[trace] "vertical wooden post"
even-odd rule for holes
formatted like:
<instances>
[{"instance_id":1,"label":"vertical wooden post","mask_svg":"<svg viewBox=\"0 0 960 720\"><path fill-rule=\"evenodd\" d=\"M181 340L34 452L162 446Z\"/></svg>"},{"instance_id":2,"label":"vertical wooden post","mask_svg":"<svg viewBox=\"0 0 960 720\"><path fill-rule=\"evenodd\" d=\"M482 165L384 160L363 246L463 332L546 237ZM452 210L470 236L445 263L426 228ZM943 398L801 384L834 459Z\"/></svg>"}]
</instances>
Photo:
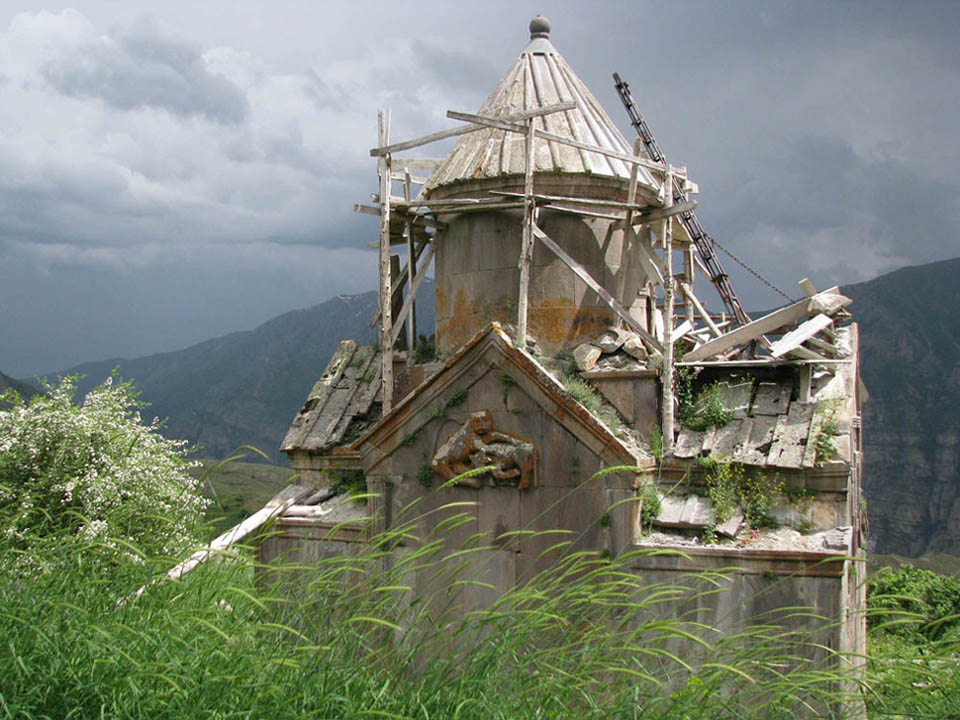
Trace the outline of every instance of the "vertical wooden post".
<instances>
[{"instance_id":1,"label":"vertical wooden post","mask_svg":"<svg viewBox=\"0 0 960 720\"><path fill-rule=\"evenodd\" d=\"M528 130L526 140L524 207L521 254L519 261L520 275L518 302L518 338L521 348L526 348L527 332L528 297L533 236L532 230L534 219L533 179L535 157L535 135L534 118L529 118L528 123Z\"/></svg>"},{"instance_id":2,"label":"vertical wooden post","mask_svg":"<svg viewBox=\"0 0 960 720\"><path fill-rule=\"evenodd\" d=\"M408 218L406 225L406 230L408 266L407 293L413 293L414 283L416 272L416 256L412 220ZM406 319L407 353L407 365L413 364L417 338L416 329L416 308L415 301L413 301ZM404 198L408 203L411 199L411 176L409 169L404 168Z\"/></svg>"},{"instance_id":3,"label":"vertical wooden post","mask_svg":"<svg viewBox=\"0 0 960 720\"><path fill-rule=\"evenodd\" d=\"M674 285L672 253L672 216L663 220L661 224L661 238L664 245L665 276L664 281L664 337L662 409L662 445L664 457L672 455L674 447L674 398L673 385L674 379L673 324ZM669 163L663 158L665 168L664 185L665 207L670 207L673 203L672 173Z\"/></svg>"},{"instance_id":4,"label":"vertical wooden post","mask_svg":"<svg viewBox=\"0 0 960 720\"><path fill-rule=\"evenodd\" d=\"M393 379L392 335L392 287L390 267L390 198L392 190L392 157L388 154L379 157L378 168L380 180L379 276L381 373L382 379L382 414L386 415L392 409ZM381 147L389 145L390 125L390 109L378 110L378 140Z\"/></svg>"},{"instance_id":5,"label":"vertical wooden post","mask_svg":"<svg viewBox=\"0 0 960 720\"><path fill-rule=\"evenodd\" d=\"M694 285L694 274L693 243L691 242L685 250L683 254L684 272L684 280L692 292ZM692 298L685 295L685 317L695 328L696 322L694 314L694 304Z\"/></svg>"},{"instance_id":6,"label":"vertical wooden post","mask_svg":"<svg viewBox=\"0 0 960 720\"><path fill-rule=\"evenodd\" d=\"M623 222L623 238L621 252L625 255L629 251L628 242L631 236L639 239L636 234L632 232L632 223L634 212L632 206L636 203L637 182L638 178L639 165L635 164L631 164L631 174L628 189L627 202L631 207L628 207L625 218ZM639 156L643 147L642 138L637 137L635 141L634 146L634 154ZM637 298L641 294L638 287L635 291ZM631 307L637 301L631 297ZM644 323L644 327L649 328L645 318ZM622 326L624 323L618 323Z\"/></svg>"}]
</instances>

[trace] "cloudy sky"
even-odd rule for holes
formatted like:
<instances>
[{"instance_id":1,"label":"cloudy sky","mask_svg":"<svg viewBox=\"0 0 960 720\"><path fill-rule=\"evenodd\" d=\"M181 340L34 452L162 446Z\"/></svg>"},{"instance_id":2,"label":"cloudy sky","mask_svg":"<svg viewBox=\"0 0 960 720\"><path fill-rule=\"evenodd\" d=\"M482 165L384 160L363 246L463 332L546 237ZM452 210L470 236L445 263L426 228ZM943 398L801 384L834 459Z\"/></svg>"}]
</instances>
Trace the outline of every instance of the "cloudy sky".
<instances>
[{"instance_id":1,"label":"cloudy sky","mask_svg":"<svg viewBox=\"0 0 960 720\"><path fill-rule=\"evenodd\" d=\"M313 0L79 0L70 8L27 0L0 0L0 370L19 377L54 371L80 362L176 349L227 332L249 328L284 311L375 287L375 219L353 214L352 205L376 190L375 165L367 152L376 138L376 108L392 107L394 140L448 127L447 108L474 112L528 40L527 21L539 11L552 19L552 41L630 138L632 134L609 77L614 70L623 75L671 162L687 165L701 188L699 218L711 234L791 294L805 274L819 285L859 281L899 267L960 256L960 50L960 2L824 2L486 2L330 3ZM771 307L779 299L721 255L746 307Z\"/></svg>"}]
</instances>

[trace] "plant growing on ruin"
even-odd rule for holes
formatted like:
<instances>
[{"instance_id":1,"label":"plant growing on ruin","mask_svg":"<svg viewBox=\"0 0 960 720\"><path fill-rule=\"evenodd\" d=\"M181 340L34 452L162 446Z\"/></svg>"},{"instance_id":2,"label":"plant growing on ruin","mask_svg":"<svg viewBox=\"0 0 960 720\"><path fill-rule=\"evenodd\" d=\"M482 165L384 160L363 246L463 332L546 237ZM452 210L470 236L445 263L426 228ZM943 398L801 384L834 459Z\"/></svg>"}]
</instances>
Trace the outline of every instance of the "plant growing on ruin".
<instances>
[{"instance_id":1,"label":"plant growing on ruin","mask_svg":"<svg viewBox=\"0 0 960 720\"><path fill-rule=\"evenodd\" d=\"M675 367L674 382L674 391L678 406L678 419L681 425L690 429L699 431L712 427L722 427L732 419L732 414L724 409L722 386L716 382L706 386L699 393L695 393L693 388L696 372L694 368L685 366Z\"/></svg>"},{"instance_id":2,"label":"plant growing on ruin","mask_svg":"<svg viewBox=\"0 0 960 720\"><path fill-rule=\"evenodd\" d=\"M428 488L432 487L435 473L432 467L428 464L423 464L418 468L417 475L417 480L424 488Z\"/></svg>"},{"instance_id":3,"label":"plant growing on ruin","mask_svg":"<svg viewBox=\"0 0 960 720\"><path fill-rule=\"evenodd\" d=\"M714 510L715 523L722 524L731 517L738 506L742 509L747 526L752 529L756 529L773 526L774 522L768 513L784 490L785 486L783 481L776 473L772 476L758 471L747 471L742 464L723 459L707 458L698 458L697 462L703 470L709 498Z\"/></svg>"},{"instance_id":4,"label":"plant growing on ruin","mask_svg":"<svg viewBox=\"0 0 960 720\"><path fill-rule=\"evenodd\" d=\"M835 441L842 433L836 417L837 409L835 404L830 404L822 411L823 415L818 432L814 441L816 450L816 464L821 464L836 459L839 454Z\"/></svg>"},{"instance_id":5,"label":"plant growing on ruin","mask_svg":"<svg viewBox=\"0 0 960 720\"><path fill-rule=\"evenodd\" d=\"M586 380L575 374L570 374L563 377L562 384L566 393L598 418L612 430L616 432L622 428L623 424L617 412Z\"/></svg>"},{"instance_id":6,"label":"plant growing on ruin","mask_svg":"<svg viewBox=\"0 0 960 720\"><path fill-rule=\"evenodd\" d=\"M423 334L420 334L414 350L414 364L422 364L432 362L437 359L437 355L435 335L431 334L429 337Z\"/></svg>"}]
</instances>

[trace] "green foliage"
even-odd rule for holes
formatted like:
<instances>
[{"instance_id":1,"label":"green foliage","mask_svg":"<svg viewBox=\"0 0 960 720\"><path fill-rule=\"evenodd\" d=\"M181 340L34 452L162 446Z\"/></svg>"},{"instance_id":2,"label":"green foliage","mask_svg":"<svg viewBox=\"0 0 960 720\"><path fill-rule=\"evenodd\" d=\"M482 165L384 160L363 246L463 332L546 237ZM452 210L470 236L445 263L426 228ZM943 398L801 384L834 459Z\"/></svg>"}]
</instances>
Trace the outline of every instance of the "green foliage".
<instances>
[{"instance_id":1,"label":"green foliage","mask_svg":"<svg viewBox=\"0 0 960 720\"><path fill-rule=\"evenodd\" d=\"M431 334L429 337L423 334L420 334L414 350L414 364L422 364L432 362L437 359L437 355L435 335Z\"/></svg>"},{"instance_id":2,"label":"green foliage","mask_svg":"<svg viewBox=\"0 0 960 720\"><path fill-rule=\"evenodd\" d=\"M904 563L895 571L884 567L868 578L868 623L870 627L880 629L888 633L916 639L937 640L960 626L960 576L948 577Z\"/></svg>"},{"instance_id":3,"label":"green foliage","mask_svg":"<svg viewBox=\"0 0 960 720\"><path fill-rule=\"evenodd\" d=\"M185 443L166 439L159 433L160 422L142 423L135 392L129 382L115 382L113 377L89 392L80 404L73 404L76 378L66 377L27 404L14 394L4 396L9 408L0 412L0 544L25 554L6 555L0 568L25 570L32 557L24 551L45 538L68 537L87 546L89 553L107 563L142 560L142 555L175 554L193 546L202 535L203 512L209 502L198 493L199 480L189 475Z\"/></svg>"},{"instance_id":4,"label":"green foliage","mask_svg":"<svg viewBox=\"0 0 960 720\"><path fill-rule=\"evenodd\" d=\"M698 394L694 393L694 380L697 372L692 367L680 366L675 368L674 381L674 391L678 404L678 419L682 426L698 431L713 427L722 427L732 419L732 414L724 410L722 386L717 382L705 387Z\"/></svg>"},{"instance_id":5,"label":"green foliage","mask_svg":"<svg viewBox=\"0 0 960 720\"><path fill-rule=\"evenodd\" d=\"M432 467L428 464L423 464L418 468L417 477L418 482L425 488L429 488L433 485L433 481L435 473Z\"/></svg>"},{"instance_id":6,"label":"green foliage","mask_svg":"<svg viewBox=\"0 0 960 720\"><path fill-rule=\"evenodd\" d=\"M662 507L662 501L656 484L652 482L643 482L637 491L642 503L641 510L641 526L649 528L656 517L660 514Z\"/></svg>"},{"instance_id":7,"label":"green foliage","mask_svg":"<svg viewBox=\"0 0 960 720\"><path fill-rule=\"evenodd\" d=\"M774 522L768 513L784 490L785 486L778 474L771 476L757 470L747 471L742 464L710 458L697 458L697 462L704 470L709 497L714 510L715 521L719 524L726 522L732 515L737 506L741 506L748 528L755 529L774 526Z\"/></svg>"},{"instance_id":8,"label":"green foliage","mask_svg":"<svg viewBox=\"0 0 960 720\"><path fill-rule=\"evenodd\" d=\"M358 469L332 469L326 472L331 476L330 490L337 495L347 493L352 496L365 494L367 490L365 476L362 470Z\"/></svg>"},{"instance_id":9,"label":"green foliage","mask_svg":"<svg viewBox=\"0 0 960 720\"><path fill-rule=\"evenodd\" d=\"M152 585L143 596L118 607L106 582L69 572L18 579L0 574L0 631L5 643L0 658L0 707L11 718L277 718L458 718L462 720L557 718L716 718L808 717L840 699L838 658L825 649L827 663L795 662L797 654L820 643L815 629L808 635L759 624L726 638L703 626L696 612L677 618L675 609L696 605L704 593L725 592L732 580L721 573L685 578L684 584L649 584L629 569L644 551L610 557L609 553L565 553L543 571L503 594L494 605L461 612L461 594L472 586L465 578L480 577L491 548L464 546L452 562L445 535L426 531L402 513L394 530L377 535L348 556L320 557L307 568L295 564L258 567L259 580L255 585L248 548L204 564L179 581ZM123 582L132 588L162 574L166 566L145 564ZM434 591L412 603L409 590L416 576L429 578ZM456 515L430 527L455 526ZM83 561L70 553L70 568ZM683 642L682 656L672 653Z\"/></svg>"},{"instance_id":10,"label":"green foliage","mask_svg":"<svg viewBox=\"0 0 960 720\"><path fill-rule=\"evenodd\" d=\"M819 464L838 458L838 450L835 443L835 439L840 436L841 432L839 425L836 419L836 413L835 409L828 409L821 422L820 429L815 439L816 455L816 462Z\"/></svg>"},{"instance_id":11,"label":"green foliage","mask_svg":"<svg viewBox=\"0 0 960 720\"><path fill-rule=\"evenodd\" d=\"M563 376L562 384L566 392L570 396L615 432L619 431L623 426L622 421L614 408L608 403L603 398L586 380L575 374Z\"/></svg>"},{"instance_id":12,"label":"green foliage","mask_svg":"<svg viewBox=\"0 0 960 720\"><path fill-rule=\"evenodd\" d=\"M420 429L419 429L408 434L403 438L401 439L400 444L401 446L406 447L412 446L416 441L420 434Z\"/></svg>"},{"instance_id":13,"label":"green foliage","mask_svg":"<svg viewBox=\"0 0 960 720\"><path fill-rule=\"evenodd\" d=\"M659 425L655 425L651 432L649 442L649 450L651 455L658 460L661 460L663 456L663 440L662 429Z\"/></svg>"},{"instance_id":14,"label":"green foliage","mask_svg":"<svg viewBox=\"0 0 960 720\"><path fill-rule=\"evenodd\" d=\"M464 404L468 398L468 390L464 388L459 388L448 398L445 404L446 409Z\"/></svg>"}]
</instances>

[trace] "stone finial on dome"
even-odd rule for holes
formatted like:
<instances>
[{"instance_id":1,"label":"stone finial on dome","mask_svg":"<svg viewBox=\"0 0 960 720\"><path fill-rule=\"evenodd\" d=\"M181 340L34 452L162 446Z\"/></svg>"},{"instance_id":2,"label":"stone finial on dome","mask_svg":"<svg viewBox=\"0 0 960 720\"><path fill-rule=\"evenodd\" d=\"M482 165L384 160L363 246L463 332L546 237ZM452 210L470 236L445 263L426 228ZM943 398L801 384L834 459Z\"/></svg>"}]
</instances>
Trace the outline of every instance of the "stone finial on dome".
<instances>
[{"instance_id":1,"label":"stone finial on dome","mask_svg":"<svg viewBox=\"0 0 960 720\"><path fill-rule=\"evenodd\" d=\"M529 25L531 40L538 38L549 38L551 27L550 21L546 17L539 13L535 18L532 19Z\"/></svg>"}]
</instances>

